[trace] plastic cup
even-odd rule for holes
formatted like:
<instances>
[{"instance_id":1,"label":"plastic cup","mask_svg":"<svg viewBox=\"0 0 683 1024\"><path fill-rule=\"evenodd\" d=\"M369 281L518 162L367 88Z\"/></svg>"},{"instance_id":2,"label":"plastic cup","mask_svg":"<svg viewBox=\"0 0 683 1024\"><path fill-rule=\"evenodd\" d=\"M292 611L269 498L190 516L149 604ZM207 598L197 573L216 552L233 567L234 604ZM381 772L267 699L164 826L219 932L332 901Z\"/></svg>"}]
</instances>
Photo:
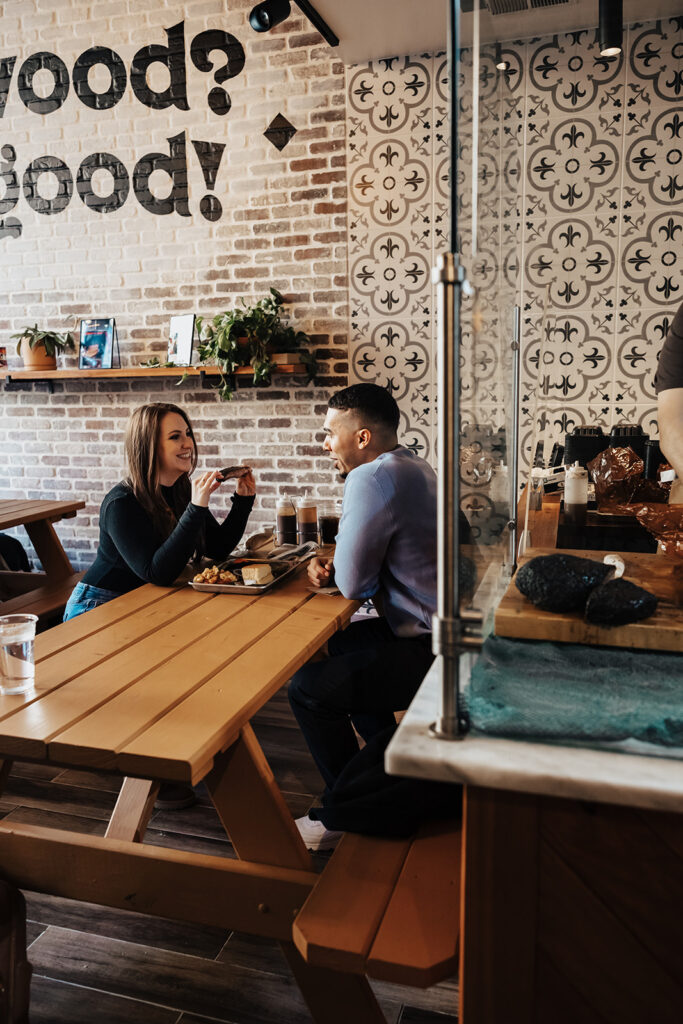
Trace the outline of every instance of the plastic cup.
<instances>
[{"instance_id":1,"label":"plastic cup","mask_svg":"<svg viewBox=\"0 0 683 1024\"><path fill-rule=\"evenodd\" d=\"M318 517L320 533L320 541L321 545L334 544L338 530L339 522L341 515L341 503L334 501L326 501L318 504Z\"/></svg>"},{"instance_id":2,"label":"plastic cup","mask_svg":"<svg viewBox=\"0 0 683 1024\"><path fill-rule=\"evenodd\" d=\"M23 693L33 689L35 677L34 652L34 644L37 616L32 614L13 614L0 617L0 691L3 695Z\"/></svg>"},{"instance_id":3,"label":"plastic cup","mask_svg":"<svg viewBox=\"0 0 683 1024\"><path fill-rule=\"evenodd\" d=\"M299 498L296 505L297 539L299 544L310 542L318 543L318 521L317 504L315 500L311 498Z\"/></svg>"},{"instance_id":4,"label":"plastic cup","mask_svg":"<svg viewBox=\"0 0 683 1024\"><path fill-rule=\"evenodd\" d=\"M276 542L278 546L286 544L296 545L297 541L297 527L296 512L293 504L291 500L287 498L283 498L278 501L276 509Z\"/></svg>"}]
</instances>

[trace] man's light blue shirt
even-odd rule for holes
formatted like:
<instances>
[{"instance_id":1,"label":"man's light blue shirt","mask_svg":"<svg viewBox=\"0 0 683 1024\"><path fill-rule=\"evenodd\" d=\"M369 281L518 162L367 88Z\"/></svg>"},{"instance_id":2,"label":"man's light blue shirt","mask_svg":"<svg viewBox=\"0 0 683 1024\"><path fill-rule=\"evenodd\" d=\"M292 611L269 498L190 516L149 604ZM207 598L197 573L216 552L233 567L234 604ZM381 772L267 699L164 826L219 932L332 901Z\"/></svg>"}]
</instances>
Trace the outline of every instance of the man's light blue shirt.
<instances>
[{"instance_id":1,"label":"man's light blue shirt","mask_svg":"<svg viewBox=\"0 0 683 1024\"><path fill-rule=\"evenodd\" d=\"M395 636L408 637L432 632L431 618L436 609L437 533L436 476L429 464L402 445L393 450L382 454L373 461L353 468L346 479L341 517L334 556L335 582L345 597L359 599L376 598Z\"/></svg>"}]
</instances>

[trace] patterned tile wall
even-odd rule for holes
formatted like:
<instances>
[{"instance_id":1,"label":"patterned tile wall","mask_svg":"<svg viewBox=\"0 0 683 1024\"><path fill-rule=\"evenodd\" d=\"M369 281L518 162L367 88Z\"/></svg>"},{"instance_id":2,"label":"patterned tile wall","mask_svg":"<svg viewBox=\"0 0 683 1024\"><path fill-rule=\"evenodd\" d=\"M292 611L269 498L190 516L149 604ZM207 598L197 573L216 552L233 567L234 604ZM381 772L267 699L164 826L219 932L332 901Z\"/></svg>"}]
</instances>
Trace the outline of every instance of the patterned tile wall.
<instances>
[{"instance_id":1,"label":"patterned tile wall","mask_svg":"<svg viewBox=\"0 0 683 1024\"><path fill-rule=\"evenodd\" d=\"M683 295L683 17L627 27L623 55L608 60L599 55L594 30L504 44L510 71L496 75L491 53L484 48L473 72L473 53L463 50L460 63L459 212L463 258L475 293L465 306L463 336L463 429L488 422L494 434L504 426L512 386L508 348L513 297L520 294L523 313L521 415L523 455L531 453L534 415L548 455L553 441L579 424L641 423L647 432L656 433L653 377L659 347ZM351 309L350 359L352 380L375 380L393 388L404 418L404 441L434 462L435 305L428 271L447 244L448 102L443 54L369 63L348 70L349 254ZM472 218L472 74L477 73L479 100L476 218Z\"/></svg>"}]
</instances>

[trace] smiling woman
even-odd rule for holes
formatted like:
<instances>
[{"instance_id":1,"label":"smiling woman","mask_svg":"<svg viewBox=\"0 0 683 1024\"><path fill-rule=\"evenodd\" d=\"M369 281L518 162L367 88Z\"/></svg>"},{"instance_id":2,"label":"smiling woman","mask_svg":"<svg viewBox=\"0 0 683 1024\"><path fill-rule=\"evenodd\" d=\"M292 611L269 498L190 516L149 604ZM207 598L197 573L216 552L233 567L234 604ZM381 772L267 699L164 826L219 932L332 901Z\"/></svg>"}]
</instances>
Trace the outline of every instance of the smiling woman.
<instances>
[{"instance_id":1,"label":"smiling woman","mask_svg":"<svg viewBox=\"0 0 683 1024\"><path fill-rule=\"evenodd\" d=\"M134 410L129 421L125 442L128 476L106 495L100 510L100 541L95 561L71 595L64 614L65 621L146 583L169 585L177 578L193 555L203 555L222 561L241 539L254 501L255 481L249 468L237 478L232 509L220 525L209 510L210 497L226 480L222 470L211 470L190 478L197 465L197 449L192 425L184 410L172 404L153 403Z\"/></svg>"}]
</instances>

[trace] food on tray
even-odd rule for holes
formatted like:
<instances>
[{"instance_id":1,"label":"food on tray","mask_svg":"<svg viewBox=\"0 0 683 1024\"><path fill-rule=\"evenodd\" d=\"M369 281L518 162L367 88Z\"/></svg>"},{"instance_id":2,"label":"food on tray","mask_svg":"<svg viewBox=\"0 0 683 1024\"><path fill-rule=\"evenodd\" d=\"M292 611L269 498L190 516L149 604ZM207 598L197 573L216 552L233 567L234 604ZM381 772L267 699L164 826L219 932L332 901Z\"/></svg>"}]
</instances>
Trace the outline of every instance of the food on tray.
<instances>
[{"instance_id":1,"label":"food on tray","mask_svg":"<svg viewBox=\"0 0 683 1024\"><path fill-rule=\"evenodd\" d=\"M197 583L212 584L228 584L237 582L237 578L235 574L227 569L220 569L215 565L204 569L204 570L193 577L193 582Z\"/></svg>"},{"instance_id":2,"label":"food on tray","mask_svg":"<svg viewBox=\"0 0 683 1024\"><path fill-rule=\"evenodd\" d=\"M627 580L620 578L605 582L594 589L589 596L585 610L585 621L596 625L609 627L629 624L649 617L655 612L658 602L657 596Z\"/></svg>"},{"instance_id":3,"label":"food on tray","mask_svg":"<svg viewBox=\"0 0 683 1024\"><path fill-rule=\"evenodd\" d=\"M238 465L236 466L231 466L224 468L219 471L221 476L223 479L234 478L238 478L251 471L251 467L242 465Z\"/></svg>"},{"instance_id":4,"label":"food on tray","mask_svg":"<svg viewBox=\"0 0 683 1024\"><path fill-rule=\"evenodd\" d=\"M262 585L268 583L273 582L274 578L270 566L266 564L261 563L245 566L241 571L243 582L247 585Z\"/></svg>"},{"instance_id":5,"label":"food on tray","mask_svg":"<svg viewBox=\"0 0 683 1024\"><path fill-rule=\"evenodd\" d=\"M613 575L613 566L571 555L557 553L533 558L519 569L515 578L516 588L536 606L546 611L559 612L583 610L590 591Z\"/></svg>"}]
</instances>

